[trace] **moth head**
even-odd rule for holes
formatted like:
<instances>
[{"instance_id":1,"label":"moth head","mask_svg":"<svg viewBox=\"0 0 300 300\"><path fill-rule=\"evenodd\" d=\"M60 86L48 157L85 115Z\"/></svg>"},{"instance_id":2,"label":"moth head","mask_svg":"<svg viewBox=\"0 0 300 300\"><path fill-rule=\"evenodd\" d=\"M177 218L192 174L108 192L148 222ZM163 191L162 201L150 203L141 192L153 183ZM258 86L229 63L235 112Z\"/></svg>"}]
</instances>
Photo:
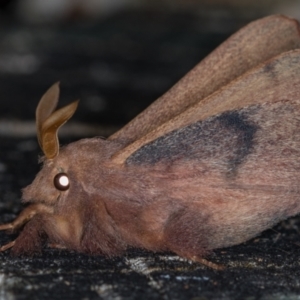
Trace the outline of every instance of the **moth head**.
<instances>
[{"instance_id":1,"label":"moth head","mask_svg":"<svg viewBox=\"0 0 300 300\"><path fill-rule=\"evenodd\" d=\"M69 166L68 158L66 154L59 154L59 148L58 131L61 126L72 117L75 112L78 105L78 101L75 101L68 105L57 110L55 110L59 97L59 83L56 83L50 87L42 97L36 109L36 118L37 136L39 144L44 154L44 166L37 176L33 183L23 190L23 198L25 202L32 201L52 202L64 193L67 193L70 187L70 176L67 170Z\"/></svg>"}]
</instances>

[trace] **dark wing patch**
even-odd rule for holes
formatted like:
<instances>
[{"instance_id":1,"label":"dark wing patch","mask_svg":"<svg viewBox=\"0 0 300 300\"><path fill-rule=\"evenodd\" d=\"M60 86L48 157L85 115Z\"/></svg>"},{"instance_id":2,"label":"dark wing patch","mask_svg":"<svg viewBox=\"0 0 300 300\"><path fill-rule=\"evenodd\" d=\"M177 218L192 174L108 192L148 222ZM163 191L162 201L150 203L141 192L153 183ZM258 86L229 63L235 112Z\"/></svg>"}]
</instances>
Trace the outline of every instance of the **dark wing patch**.
<instances>
[{"instance_id":1,"label":"dark wing patch","mask_svg":"<svg viewBox=\"0 0 300 300\"><path fill-rule=\"evenodd\" d=\"M130 164L148 164L152 165L161 162L167 163L182 160L204 160L215 159L220 160L227 165L227 170L234 173L237 167L244 161L246 156L250 154L254 146L254 139L258 126L251 121L251 115L260 109L259 104L245 109L226 112L208 119L204 121L200 121L180 129L171 132L142 147L130 156L125 163Z\"/></svg>"}]
</instances>

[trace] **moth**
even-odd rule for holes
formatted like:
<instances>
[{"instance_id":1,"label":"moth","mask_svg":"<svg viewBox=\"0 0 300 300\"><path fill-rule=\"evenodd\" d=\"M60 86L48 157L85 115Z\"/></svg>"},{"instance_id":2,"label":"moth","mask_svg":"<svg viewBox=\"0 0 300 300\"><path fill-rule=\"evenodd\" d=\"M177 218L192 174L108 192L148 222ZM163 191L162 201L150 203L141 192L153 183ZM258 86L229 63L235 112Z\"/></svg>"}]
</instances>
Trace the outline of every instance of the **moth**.
<instances>
[{"instance_id":1,"label":"moth","mask_svg":"<svg viewBox=\"0 0 300 300\"><path fill-rule=\"evenodd\" d=\"M32 183L23 190L22 201L28 205L14 221L0 226L0 230L8 230L19 233L17 238L0 248L2 252L10 248L13 255L31 255L42 250L45 243L53 247L69 249L84 253L110 257L120 255L131 247L157 251L170 251L183 257L216 269L222 267L205 259L206 255L214 249L235 245L246 241L282 220L300 213L300 49L299 26L297 21L284 16L275 15L255 21L238 31L202 61L172 88L124 127L106 139L98 137L80 140L60 148L57 136L58 129L73 115L77 107L77 101L55 111L59 96L59 85L55 84L43 95L36 110L37 137L43 153L43 167Z\"/></svg>"}]
</instances>

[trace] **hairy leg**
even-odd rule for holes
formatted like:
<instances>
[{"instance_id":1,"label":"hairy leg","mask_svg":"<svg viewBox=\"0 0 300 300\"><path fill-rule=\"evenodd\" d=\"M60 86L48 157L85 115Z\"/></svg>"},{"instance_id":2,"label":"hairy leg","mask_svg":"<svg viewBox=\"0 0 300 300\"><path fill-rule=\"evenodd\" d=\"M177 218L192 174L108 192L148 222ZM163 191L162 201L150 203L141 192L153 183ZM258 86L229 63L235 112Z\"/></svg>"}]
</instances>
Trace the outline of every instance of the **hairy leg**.
<instances>
[{"instance_id":1,"label":"hairy leg","mask_svg":"<svg viewBox=\"0 0 300 300\"><path fill-rule=\"evenodd\" d=\"M4 224L0 225L0 230L8 230L12 232L14 232L21 228L21 227L29 221L36 215L38 214L47 212L48 213L52 213L52 208L46 206L42 204L32 204L24 209L15 220L9 223Z\"/></svg>"},{"instance_id":2,"label":"hairy leg","mask_svg":"<svg viewBox=\"0 0 300 300\"><path fill-rule=\"evenodd\" d=\"M184 209L179 211L170 218L165 226L164 233L164 237L166 248L180 256L201 264L213 269L218 270L224 269L224 266L209 261L202 257L208 254L207 247L209 244L209 227L207 227L207 216L203 216L196 210L196 211Z\"/></svg>"},{"instance_id":3,"label":"hairy leg","mask_svg":"<svg viewBox=\"0 0 300 300\"><path fill-rule=\"evenodd\" d=\"M24 227L15 241L11 242L13 244L11 248L11 254L15 256L24 255L28 255L30 256L36 253L41 252L43 239L45 237L44 226L44 220L42 216L39 215L32 218ZM2 248L6 246L5 244Z\"/></svg>"}]
</instances>

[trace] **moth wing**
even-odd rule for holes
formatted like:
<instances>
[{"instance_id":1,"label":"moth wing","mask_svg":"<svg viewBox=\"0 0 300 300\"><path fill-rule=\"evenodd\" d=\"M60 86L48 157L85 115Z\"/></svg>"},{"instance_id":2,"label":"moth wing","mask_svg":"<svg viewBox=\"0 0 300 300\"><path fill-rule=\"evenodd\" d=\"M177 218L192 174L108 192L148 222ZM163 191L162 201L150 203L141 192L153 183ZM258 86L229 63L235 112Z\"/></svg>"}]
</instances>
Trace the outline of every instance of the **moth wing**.
<instances>
[{"instance_id":1,"label":"moth wing","mask_svg":"<svg viewBox=\"0 0 300 300\"><path fill-rule=\"evenodd\" d=\"M158 127L139 139L113 155L112 160L118 164L123 164L133 153L137 151L145 145L150 143L171 132L200 121L206 120L210 117L218 115L224 112L237 110L251 105L276 102L284 100L287 101L293 101L299 103L300 79L300 49L283 53L275 57L244 74L220 89L208 97L197 103L172 119Z\"/></svg>"},{"instance_id":2,"label":"moth wing","mask_svg":"<svg viewBox=\"0 0 300 300\"><path fill-rule=\"evenodd\" d=\"M210 95L239 76L263 62L281 53L300 47L299 29L299 25L297 21L284 16L275 15L252 22L233 35L197 65L184 77L166 93L152 104L129 123L109 138L111 140L121 140L126 146L154 130L192 106Z\"/></svg>"}]
</instances>

